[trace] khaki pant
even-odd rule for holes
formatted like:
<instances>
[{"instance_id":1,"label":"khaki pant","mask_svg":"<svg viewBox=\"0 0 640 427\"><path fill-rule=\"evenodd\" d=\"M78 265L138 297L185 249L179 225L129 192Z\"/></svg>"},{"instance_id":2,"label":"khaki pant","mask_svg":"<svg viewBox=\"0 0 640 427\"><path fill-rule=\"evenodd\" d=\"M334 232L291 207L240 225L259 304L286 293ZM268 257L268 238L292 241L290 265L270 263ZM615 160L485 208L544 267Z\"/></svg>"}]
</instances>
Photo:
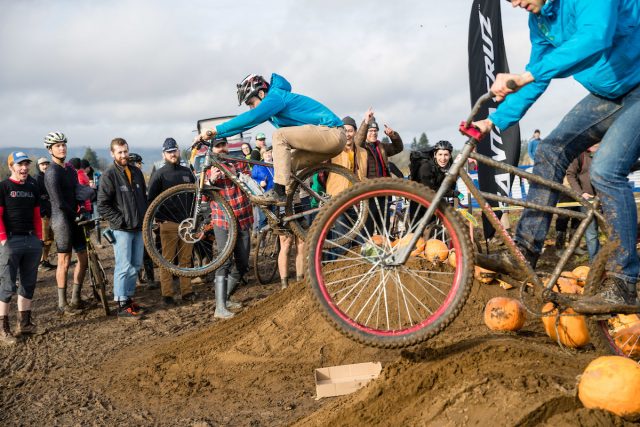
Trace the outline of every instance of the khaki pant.
<instances>
[{"instance_id":1,"label":"khaki pant","mask_svg":"<svg viewBox=\"0 0 640 427\"><path fill-rule=\"evenodd\" d=\"M292 171L297 171L310 166L318 164L335 156L341 152L346 144L346 136L343 128L331 128L324 126L305 125L281 128L275 131L272 135L273 144L274 182L283 185L287 185Z\"/></svg>"},{"instance_id":2,"label":"khaki pant","mask_svg":"<svg viewBox=\"0 0 640 427\"><path fill-rule=\"evenodd\" d=\"M53 232L51 228L51 222L50 217L42 217L41 219L43 238L43 247L41 261L48 261L48 258L50 251L51 246L53 242Z\"/></svg>"},{"instance_id":3,"label":"khaki pant","mask_svg":"<svg viewBox=\"0 0 640 427\"><path fill-rule=\"evenodd\" d=\"M178 235L178 223L168 222L160 223L160 236L162 247L162 257L168 260L173 258L178 254L179 267L187 267L191 265L192 260L193 244L188 244L181 240ZM172 273L161 267L160 274L161 292L162 296L172 297L174 295L173 286L173 277ZM191 283L191 279L187 277L180 277L180 282L181 296L193 292L193 288Z\"/></svg>"}]
</instances>

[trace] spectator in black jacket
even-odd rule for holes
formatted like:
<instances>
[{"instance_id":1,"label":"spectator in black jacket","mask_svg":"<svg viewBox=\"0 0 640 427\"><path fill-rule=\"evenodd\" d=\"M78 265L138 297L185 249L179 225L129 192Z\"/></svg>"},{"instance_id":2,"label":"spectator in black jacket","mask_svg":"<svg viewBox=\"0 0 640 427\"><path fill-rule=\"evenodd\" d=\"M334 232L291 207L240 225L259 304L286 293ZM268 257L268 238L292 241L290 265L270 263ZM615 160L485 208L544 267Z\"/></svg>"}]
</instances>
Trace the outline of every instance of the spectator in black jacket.
<instances>
[{"instance_id":1,"label":"spectator in black jacket","mask_svg":"<svg viewBox=\"0 0 640 427\"><path fill-rule=\"evenodd\" d=\"M114 298L118 305L118 317L128 319L139 320L143 309L133 301L138 272L142 264L144 247L142 232L143 220L147 206L146 187L142 172L137 167L129 167L128 162L129 151L127 142L121 138L116 138L111 141L111 152L114 162L103 174L98 192L98 213L108 221L115 238L114 249L115 256L114 277Z\"/></svg>"},{"instance_id":2,"label":"spectator in black jacket","mask_svg":"<svg viewBox=\"0 0 640 427\"><path fill-rule=\"evenodd\" d=\"M51 228L51 205L45 184L45 172L50 164L50 160L46 158L42 157L37 160L38 171L36 177L36 179L40 196L40 208L42 225L43 241L43 248L39 269L43 271L51 271L57 267L49 262L49 255L51 246L53 242L53 232Z\"/></svg>"},{"instance_id":3,"label":"spectator in black jacket","mask_svg":"<svg viewBox=\"0 0 640 427\"><path fill-rule=\"evenodd\" d=\"M411 179L420 183L428 187L434 191L438 191L447 173L453 162L452 156L453 146L449 141L442 140L437 142L432 149L425 152L412 152L411 156L412 160L411 175ZM457 197L461 194L452 187L444 196L450 198ZM410 211L413 216L417 207L417 203L413 202L410 205ZM416 159L423 153L422 159Z\"/></svg>"},{"instance_id":4,"label":"spectator in black jacket","mask_svg":"<svg viewBox=\"0 0 640 427\"><path fill-rule=\"evenodd\" d=\"M163 157L166 163L152 174L149 185L148 200L150 204L161 192L177 185L195 183L195 178L190 169L180 164L180 152L177 142L172 138L167 138L163 145ZM176 209L163 209L155 218L159 225L163 258L168 260L178 256L178 262L181 267L188 267L192 260L193 244L184 242L178 235L178 226L186 217L186 210L176 205ZM164 303L167 307L175 305L172 273L162 267L160 274L161 291ZM183 301L193 301L195 297L190 277L180 277L181 296Z\"/></svg>"}]
</instances>

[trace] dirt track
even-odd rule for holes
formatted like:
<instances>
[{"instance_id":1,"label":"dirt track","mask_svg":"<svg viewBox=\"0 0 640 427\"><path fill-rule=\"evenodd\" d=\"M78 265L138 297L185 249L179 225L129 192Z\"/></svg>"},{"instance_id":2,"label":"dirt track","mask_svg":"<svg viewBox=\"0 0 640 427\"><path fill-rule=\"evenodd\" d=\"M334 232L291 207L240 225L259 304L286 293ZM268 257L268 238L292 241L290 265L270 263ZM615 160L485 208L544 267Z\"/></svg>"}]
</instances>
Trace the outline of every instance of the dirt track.
<instances>
[{"instance_id":1,"label":"dirt track","mask_svg":"<svg viewBox=\"0 0 640 427\"><path fill-rule=\"evenodd\" d=\"M144 322L133 324L99 316L97 308L77 318L60 318L54 313L55 301L53 273L45 273L36 292L36 320L50 330L46 335L29 339L12 348L0 347L0 425L199 425L413 425L630 425L621 419L601 411L585 410L575 397L576 377L595 356L590 350L572 351L562 350L545 336L539 320L528 321L522 333L505 335L489 332L482 322L482 310L489 297L509 293L498 287L475 284L467 305L456 321L442 334L423 345L401 351L378 350L355 344L332 329L316 310L303 283L297 283L282 292L274 286L241 288L236 297L248 306L234 319L222 321L213 320L213 295L208 287L200 286L201 301L167 310L159 306L159 291L141 291L139 301L152 309ZM315 400L313 368L366 361L382 361L382 376L357 393L345 397ZM112 259L108 248L104 259Z\"/></svg>"}]
</instances>

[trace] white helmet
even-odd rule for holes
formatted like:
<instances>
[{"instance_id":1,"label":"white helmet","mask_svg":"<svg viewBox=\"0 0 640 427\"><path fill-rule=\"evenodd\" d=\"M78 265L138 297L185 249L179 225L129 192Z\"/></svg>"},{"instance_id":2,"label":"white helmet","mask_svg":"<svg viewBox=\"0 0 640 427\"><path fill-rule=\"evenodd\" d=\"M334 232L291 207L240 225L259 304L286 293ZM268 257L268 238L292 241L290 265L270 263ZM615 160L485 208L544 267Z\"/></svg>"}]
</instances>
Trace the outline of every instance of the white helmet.
<instances>
[{"instance_id":1,"label":"white helmet","mask_svg":"<svg viewBox=\"0 0 640 427\"><path fill-rule=\"evenodd\" d=\"M51 132L45 136L44 141L45 148L49 149L52 145L54 145L58 143L67 143L67 139L65 135L61 132Z\"/></svg>"}]
</instances>

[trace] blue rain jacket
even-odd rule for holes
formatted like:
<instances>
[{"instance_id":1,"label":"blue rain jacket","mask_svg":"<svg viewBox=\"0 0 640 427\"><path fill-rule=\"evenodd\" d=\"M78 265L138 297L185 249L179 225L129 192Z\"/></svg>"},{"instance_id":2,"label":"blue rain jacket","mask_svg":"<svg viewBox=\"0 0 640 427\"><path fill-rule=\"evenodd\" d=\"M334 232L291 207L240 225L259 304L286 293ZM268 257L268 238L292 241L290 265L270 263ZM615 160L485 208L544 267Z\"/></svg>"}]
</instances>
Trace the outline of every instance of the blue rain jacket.
<instances>
[{"instance_id":1,"label":"blue rain jacket","mask_svg":"<svg viewBox=\"0 0 640 427\"><path fill-rule=\"evenodd\" d=\"M489 117L497 127L503 130L518 122L546 89L552 79L572 76L590 92L608 99L614 99L624 95L640 83L640 0L547 0L539 14L530 13L529 22L530 36L532 47L529 63L526 68L536 79L515 93L508 96Z\"/></svg>"},{"instance_id":2,"label":"blue rain jacket","mask_svg":"<svg viewBox=\"0 0 640 427\"><path fill-rule=\"evenodd\" d=\"M257 107L242 114L226 122L216 126L217 136L224 137L231 136L247 130L267 121L273 124L276 128L306 125L314 125L332 127L343 126L342 120L321 103L303 95L292 93L290 83L283 77L274 73L271 77L271 82L267 94Z\"/></svg>"}]
</instances>

